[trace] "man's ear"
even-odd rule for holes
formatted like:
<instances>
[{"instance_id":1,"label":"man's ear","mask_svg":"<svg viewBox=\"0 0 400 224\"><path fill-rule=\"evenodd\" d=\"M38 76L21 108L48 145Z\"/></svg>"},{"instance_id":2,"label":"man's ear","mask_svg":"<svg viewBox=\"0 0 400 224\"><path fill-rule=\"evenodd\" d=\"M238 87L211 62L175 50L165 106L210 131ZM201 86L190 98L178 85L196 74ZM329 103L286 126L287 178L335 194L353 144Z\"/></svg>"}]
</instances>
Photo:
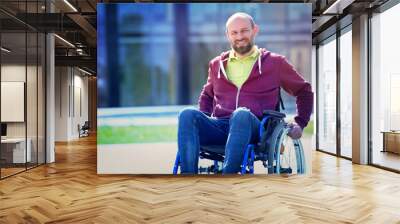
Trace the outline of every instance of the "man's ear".
<instances>
[{"instance_id":1,"label":"man's ear","mask_svg":"<svg viewBox=\"0 0 400 224\"><path fill-rule=\"evenodd\" d=\"M256 35L258 34L259 30L259 26L256 24L255 23L253 30L253 34Z\"/></svg>"}]
</instances>

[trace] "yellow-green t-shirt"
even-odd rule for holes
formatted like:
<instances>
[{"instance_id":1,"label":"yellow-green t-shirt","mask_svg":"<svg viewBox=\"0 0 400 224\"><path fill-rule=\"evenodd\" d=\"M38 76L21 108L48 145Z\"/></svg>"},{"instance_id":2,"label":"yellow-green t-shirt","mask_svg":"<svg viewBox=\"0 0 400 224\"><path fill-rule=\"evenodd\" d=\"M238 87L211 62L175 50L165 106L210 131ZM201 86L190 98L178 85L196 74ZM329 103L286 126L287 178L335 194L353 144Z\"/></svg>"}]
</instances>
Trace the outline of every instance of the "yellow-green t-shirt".
<instances>
[{"instance_id":1,"label":"yellow-green t-shirt","mask_svg":"<svg viewBox=\"0 0 400 224\"><path fill-rule=\"evenodd\" d=\"M259 54L258 48L254 45L252 54L249 55L243 58L239 58L235 56L235 54L232 49L231 52L230 50L227 66L227 75L229 80L239 88L241 87L243 83L247 80L254 65L258 58Z\"/></svg>"}]
</instances>

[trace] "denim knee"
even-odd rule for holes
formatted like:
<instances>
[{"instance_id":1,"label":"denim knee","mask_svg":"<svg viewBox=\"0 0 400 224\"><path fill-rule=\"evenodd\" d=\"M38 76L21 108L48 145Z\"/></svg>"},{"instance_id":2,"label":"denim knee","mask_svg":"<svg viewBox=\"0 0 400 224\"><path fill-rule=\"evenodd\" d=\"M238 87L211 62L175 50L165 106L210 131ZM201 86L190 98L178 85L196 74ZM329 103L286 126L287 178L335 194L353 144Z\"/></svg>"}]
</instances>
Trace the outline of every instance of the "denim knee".
<instances>
[{"instance_id":1,"label":"denim knee","mask_svg":"<svg viewBox=\"0 0 400 224\"><path fill-rule=\"evenodd\" d=\"M250 119L252 115L249 109L243 107L239 107L241 108L238 108L233 112L231 117L230 120L230 124L233 125L238 126L236 125L243 127L243 126L245 127L249 125L250 125Z\"/></svg>"},{"instance_id":2,"label":"denim knee","mask_svg":"<svg viewBox=\"0 0 400 224\"><path fill-rule=\"evenodd\" d=\"M179 113L178 118L179 121L188 120L193 120L200 111L194 108L189 107L187 108L182 109Z\"/></svg>"}]
</instances>

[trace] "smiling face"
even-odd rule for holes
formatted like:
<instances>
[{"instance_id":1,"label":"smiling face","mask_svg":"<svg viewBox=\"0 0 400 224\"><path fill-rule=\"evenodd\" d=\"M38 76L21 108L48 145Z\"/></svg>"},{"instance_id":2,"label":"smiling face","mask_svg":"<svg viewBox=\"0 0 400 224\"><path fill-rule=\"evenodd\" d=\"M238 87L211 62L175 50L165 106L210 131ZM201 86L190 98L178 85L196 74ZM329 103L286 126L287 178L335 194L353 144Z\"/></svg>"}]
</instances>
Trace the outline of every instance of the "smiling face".
<instances>
[{"instance_id":1,"label":"smiling face","mask_svg":"<svg viewBox=\"0 0 400 224\"><path fill-rule=\"evenodd\" d=\"M254 39L258 31L258 26L252 23L250 19L243 16L232 16L228 21L226 25L226 34L232 48L237 54L242 55L249 53L254 45Z\"/></svg>"}]
</instances>

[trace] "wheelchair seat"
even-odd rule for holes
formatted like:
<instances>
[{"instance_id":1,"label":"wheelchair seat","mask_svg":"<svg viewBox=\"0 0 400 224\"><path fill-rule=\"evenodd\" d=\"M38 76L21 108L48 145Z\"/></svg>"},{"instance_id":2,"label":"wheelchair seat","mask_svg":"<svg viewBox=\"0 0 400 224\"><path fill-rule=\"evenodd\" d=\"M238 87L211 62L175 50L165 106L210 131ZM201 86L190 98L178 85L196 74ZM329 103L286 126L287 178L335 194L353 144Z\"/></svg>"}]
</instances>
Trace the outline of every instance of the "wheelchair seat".
<instances>
[{"instance_id":1,"label":"wheelchair seat","mask_svg":"<svg viewBox=\"0 0 400 224\"><path fill-rule=\"evenodd\" d=\"M264 110L263 112L263 116L270 116L275 117L281 119L285 118L286 116L286 114L276 111L270 110Z\"/></svg>"}]
</instances>

